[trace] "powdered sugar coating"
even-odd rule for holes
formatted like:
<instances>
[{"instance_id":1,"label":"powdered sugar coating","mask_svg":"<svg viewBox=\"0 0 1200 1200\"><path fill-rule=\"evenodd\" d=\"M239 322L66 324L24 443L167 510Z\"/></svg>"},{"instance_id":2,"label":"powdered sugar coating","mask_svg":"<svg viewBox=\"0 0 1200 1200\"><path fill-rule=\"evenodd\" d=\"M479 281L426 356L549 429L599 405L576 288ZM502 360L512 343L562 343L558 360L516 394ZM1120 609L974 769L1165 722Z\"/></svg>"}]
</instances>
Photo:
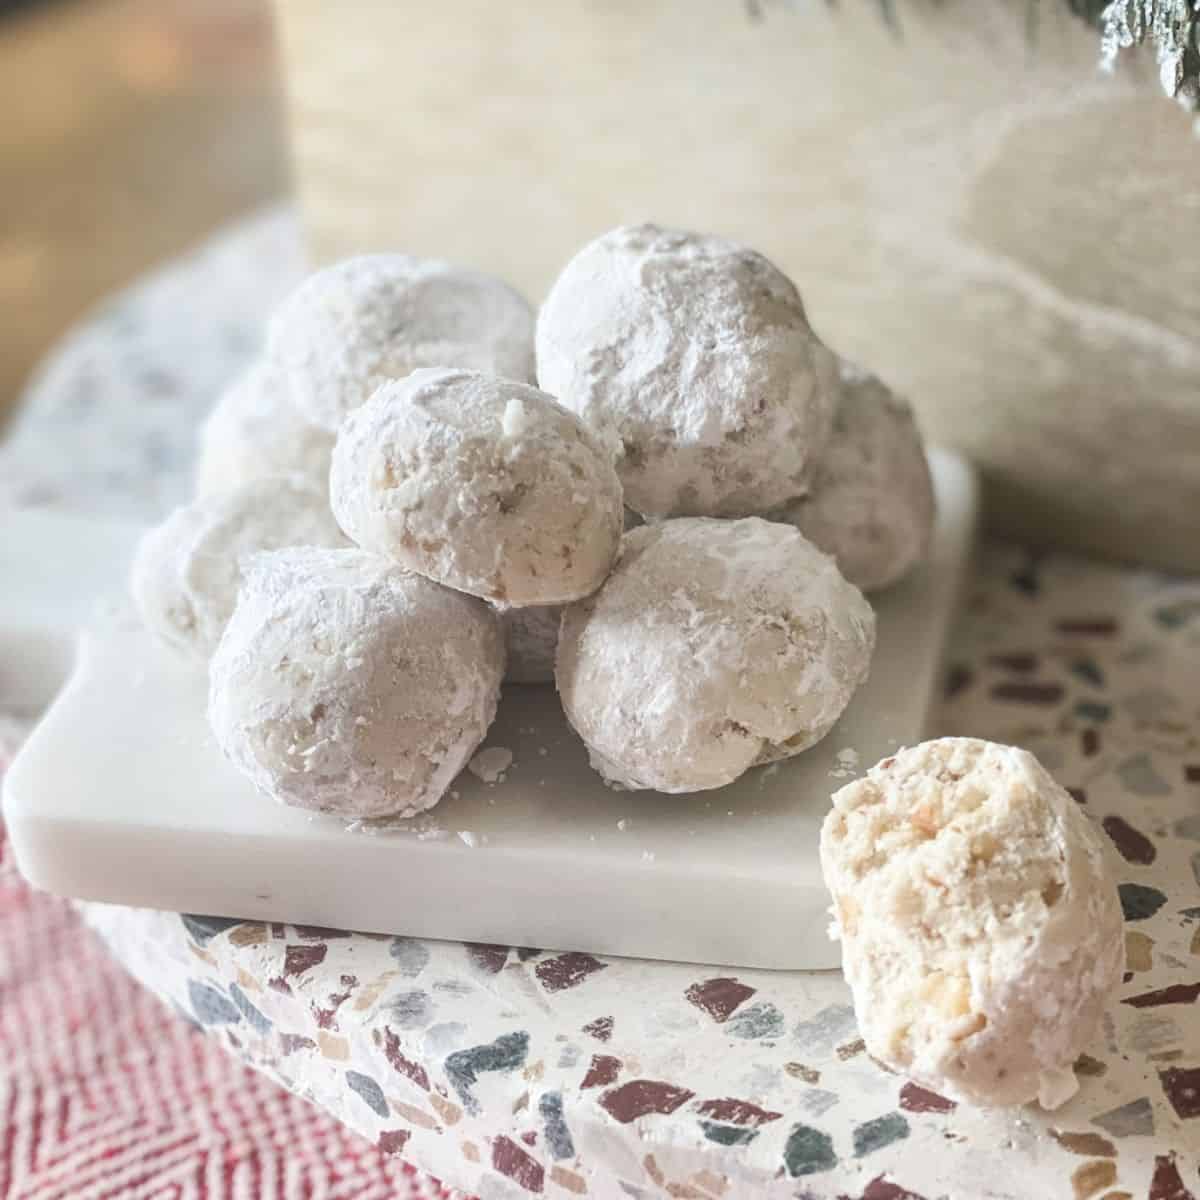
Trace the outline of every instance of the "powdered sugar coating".
<instances>
[{"instance_id":1,"label":"powdered sugar coating","mask_svg":"<svg viewBox=\"0 0 1200 1200\"><path fill-rule=\"evenodd\" d=\"M570 601L594 591L606 574L619 545L623 516L621 486L607 448L577 418L535 387L459 369L424 369L386 385L347 419L338 437L331 472L331 502L340 525L356 543L456 589L510 606L543 605Z\"/></svg>"},{"instance_id":2,"label":"powdered sugar coating","mask_svg":"<svg viewBox=\"0 0 1200 1200\"><path fill-rule=\"evenodd\" d=\"M931 540L935 509L931 477L922 441L910 407L877 378L846 362L839 363L840 389L831 438L818 463L810 493L769 515L769 519L792 523L821 549L835 556L845 577L867 592L893 584L924 558Z\"/></svg>"},{"instance_id":3,"label":"powdered sugar coating","mask_svg":"<svg viewBox=\"0 0 1200 1200\"><path fill-rule=\"evenodd\" d=\"M504 665L503 642L496 617L487 606L357 549L299 548L256 556L250 563L236 610L210 666L209 720L223 753L262 790L284 804L359 818L414 815L435 805L485 736L495 713Z\"/></svg>"},{"instance_id":4,"label":"powdered sugar coating","mask_svg":"<svg viewBox=\"0 0 1200 1200\"><path fill-rule=\"evenodd\" d=\"M608 779L629 787L681 792L724 786L755 764L797 754L825 736L867 675L874 644L874 613L859 591L841 577L835 564L790 527L753 518L736 521L690 518L646 526L626 534L611 576L593 597L565 609L561 628L555 679L569 720L588 746L594 766Z\"/></svg>"},{"instance_id":5,"label":"powdered sugar coating","mask_svg":"<svg viewBox=\"0 0 1200 1200\"><path fill-rule=\"evenodd\" d=\"M537 325L538 384L591 424L618 437L625 451L619 467L628 505L644 515L739 516L765 512L807 492L814 465L830 434L834 394L834 359L809 327L799 294L788 278L759 253L717 237L641 225L616 228L583 248L564 268L541 309Z\"/></svg>"},{"instance_id":6,"label":"powdered sugar coating","mask_svg":"<svg viewBox=\"0 0 1200 1200\"><path fill-rule=\"evenodd\" d=\"M443 262L397 254L375 254L346 259L314 273L282 304L268 328L267 358L286 377L295 403L315 423L335 434L346 414L359 406L384 382L406 376L415 368L458 365L522 381L533 381L534 315L526 300L501 280Z\"/></svg>"},{"instance_id":7,"label":"powdered sugar coating","mask_svg":"<svg viewBox=\"0 0 1200 1200\"><path fill-rule=\"evenodd\" d=\"M1101 841L1074 801L1029 753L1017 748L967 738L944 738L901 751L836 793L822 832L821 855L861 1033L871 1054L908 1077L951 1097L983 1105L1019 1104L1038 1098L1045 1107L1058 1107L1078 1087L1070 1066L1097 1032L1104 1007L1123 971L1123 924L1119 899Z\"/></svg>"},{"instance_id":8,"label":"powdered sugar coating","mask_svg":"<svg viewBox=\"0 0 1200 1200\"><path fill-rule=\"evenodd\" d=\"M234 609L242 577L242 558L251 553L303 544L334 547L348 545L330 511L326 491L301 476L263 477L222 492L198 497L144 535L135 554L131 576L131 594L148 630L162 643L198 659L207 659L213 652Z\"/></svg>"},{"instance_id":9,"label":"powdered sugar coating","mask_svg":"<svg viewBox=\"0 0 1200 1200\"><path fill-rule=\"evenodd\" d=\"M301 475L326 492L334 436L302 415L290 399L286 385L279 372L260 360L224 391L201 430L195 484L198 496L225 491L254 479L291 473Z\"/></svg>"}]
</instances>

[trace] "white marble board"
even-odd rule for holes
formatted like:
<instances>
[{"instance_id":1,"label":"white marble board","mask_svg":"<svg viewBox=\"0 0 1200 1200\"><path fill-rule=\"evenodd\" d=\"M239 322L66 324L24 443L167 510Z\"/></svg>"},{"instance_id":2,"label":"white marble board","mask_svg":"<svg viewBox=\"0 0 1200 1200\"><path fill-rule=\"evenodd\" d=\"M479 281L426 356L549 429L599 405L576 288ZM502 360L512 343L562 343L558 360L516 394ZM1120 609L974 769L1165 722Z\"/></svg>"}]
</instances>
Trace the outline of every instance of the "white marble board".
<instances>
[{"instance_id":1,"label":"white marble board","mask_svg":"<svg viewBox=\"0 0 1200 1200\"><path fill-rule=\"evenodd\" d=\"M426 937L765 968L835 967L838 951L826 938L826 897L817 862L817 832L831 792L854 771L921 737L935 696L944 643L972 544L976 512L976 480L961 459L936 451L932 456L940 513L933 554L921 571L876 600L879 642L870 678L830 735L808 753L773 767L756 769L725 789L683 796L610 790L595 776L550 687L509 687L486 745L509 749L514 757L502 781L490 784L465 771L436 810L415 821L367 828L278 806L259 794L220 756L203 716L206 673L159 650L131 621L93 621L80 638L72 676L4 779L4 815L21 870L32 883L62 895L129 905ZM61 654L98 590L119 590L135 528L10 513L0 553L0 635L44 646L43 656Z\"/></svg>"}]
</instances>

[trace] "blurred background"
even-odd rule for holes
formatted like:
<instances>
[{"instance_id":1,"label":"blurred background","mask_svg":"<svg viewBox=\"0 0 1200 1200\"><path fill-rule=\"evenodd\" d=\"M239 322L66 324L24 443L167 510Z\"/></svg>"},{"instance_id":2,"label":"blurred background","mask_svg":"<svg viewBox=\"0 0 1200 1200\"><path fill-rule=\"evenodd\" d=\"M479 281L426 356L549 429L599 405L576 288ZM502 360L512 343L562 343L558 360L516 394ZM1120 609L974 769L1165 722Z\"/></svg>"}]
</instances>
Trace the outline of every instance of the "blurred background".
<instances>
[{"instance_id":1,"label":"blurred background","mask_svg":"<svg viewBox=\"0 0 1200 1200\"><path fill-rule=\"evenodd\" d=\"M373 0L60 0L9 7L0 27L0 411L9 413L37 357L93 303L238 217L279 199L295 205L310 264L368 250L402 250L456 260L504 275L536 302L579 244L619 222L645 219L732 236L765 251L796 279L818 332L837 350L877 372L914 402L928 436L968 452L983 470L990 527L1012 538L1200 572L1200 225L1200 147L1191 116L1165 96L1153 48L1122 54L1115 73L1101 72L1100 0L555 0L554 5L443 0L434 6ZM195 360L177 369L207 394L219 385Z\"/></svg>"},{"instance_id":2,"label":"blurred background","mask_svg":"<svg viewBox=\"0 0 1200 1200\"><path fill-rule=\"evenodd\" d=\"M103 296L232 218L285 194L287 175L276 48L269 5L262 0L11 0L0 5L0 157L0 424L9 416L30 370L59 334Z\"/></svg>"}]
</instances>

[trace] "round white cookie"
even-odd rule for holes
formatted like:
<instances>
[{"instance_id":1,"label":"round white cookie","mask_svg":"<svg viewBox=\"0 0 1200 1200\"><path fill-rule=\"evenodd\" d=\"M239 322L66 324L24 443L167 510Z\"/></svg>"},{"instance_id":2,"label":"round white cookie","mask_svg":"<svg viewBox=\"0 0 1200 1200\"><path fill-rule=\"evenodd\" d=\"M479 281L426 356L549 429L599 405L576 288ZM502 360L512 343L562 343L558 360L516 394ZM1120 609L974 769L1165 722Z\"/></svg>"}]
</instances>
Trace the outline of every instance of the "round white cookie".
<instances>
[{"instance_id":1,"label":"round white cookie","mask_svg":"<svg viewBox=\"0 0 1200 1200\"><path fill-rule=\"evenodd\" d=\"M1123 970L1123 917L1102 844L1073 799L1024 750L973 739L945 738L902 750L835 794L821 837L821 857L859 1024L868 1051L888 1066L950 1097L982 1105L1015 1105L1037 1098L1048 1109L1062 1104L1077 1088L1071 1065L1097 1031L1104 1007Z\"/></svg>"},{"instance_id":2,"label":"round white cookie","mask_svg":"<svg viewBox=\"0 0 1200 1200\"><path fill-rule=\"evenodd\" d=\"M874 642L875 616L862 594L841 576L835 564L791 527L754 518L733 521L689 517L645 526L624 535L619 561L597 594L564 610L555 677L569 721L588 746L594 767L609 780L629 787L681 792L723 787L755 764L799 753L826 735L868 672Z\"/></svg>"},{"instance_id":3,"label":"round white cookie","mask_svg":"<svg viewBox=\"0 0 1200 1200\"><path fill-rule=\"evenodd\" d=\"M333 547L348 545L332 515L325 490L299 476L277 476L253 480L227 491L201 496L174 511L163 523L144 534L133 560L130 591L146 626L157 639L174 649L204 660L212 654L234 609L242 576L241 561L246 554L304 544Z\"/></svg>"},{"instance_id":4,"label":"round white cookie","mask_svg":"<svg viewBox=\"0 0 1200 1200\"><path fill-rule=\"evenodd\" d=\"M771 510L807 491L814 466L830 435L834 397L834 358L809 327L801 299L792 282L760 253L719 238L643 225L617 228L584 247L563 269L540 312L537 325L538 384L593 425L616 435L624 449L619 467L628 505L647 516L691 515L742 516Z\"/></svg>"},{"instance_id":5,"label":"round white cookie","mask_svg":"<svg viewBox=\"0 0 1200 1200\"><path fill-rule=\"evenodd\" d=\"M770 519L793 524L821 549L835 557L845 577L865 591L879 590L899 580L927 554L935 513L932 483L922 440L909 405L873 376L846 362L840 364L840 389L832 436L818 463L810 494L768 515Z\"/></svg>"},{"instance_id":6,"label":"round white cookie","mask_svg":"<svg viewBox=\"0 0 1200 1200\"><path fill-rule=\"evenodd\" d=\"M305 477L326 492L334 435L309 421L292 403L280 374L260 360L224 391L202 428L196 472L196 491L199 496L225 491L254 479L291 473Z\"/></svg>"},{"instance_id":7,"label":"round white cookie","mask_svg":"<svg viewBox=\"0 0 1200 1200\"><path fill-rule=\"evenodd\" d=\"M521 606L563 603L588 594L601 584L618 549L623 519L621 486L606 446L572 414L532 386L467 370L426 368L380 388L370 401L348 417L338 436L331 469L331 503L343 530L361 547L386 556L438 582L503 605Z\"/></svg>"},{"instance_id":8,"label":"round white cookie","mask_svg":"<svg viewBox=\"0 0 1200 1200\"><path fill-rule=\"evenodd\" d=\"M236 610L210 666L209 720L222 752L262 790L284 804L357 818L415 815L436 803L482 741L495 714L504 664L504 647L497 619L487 606L357 549L331 550L305 547L254 556L249 565Z\"/></svg>"},{"instance_id":9,"label":"round white cookie","mask_svg":"<svg viewBox=\"0 0 1200 1200\"><path fill-rule=\"evenodd\" d=\"M311 421L335 433L347 413L358 407L385 381L406 376L416 368L434 366L466 367L522 381L533 381L534 314L526 301L503 281L443 262L396 254L375 254L343 260L313 274L283 303L269 325L267 359L287 379L294 401Z\"/></svg>"}]
</instances>

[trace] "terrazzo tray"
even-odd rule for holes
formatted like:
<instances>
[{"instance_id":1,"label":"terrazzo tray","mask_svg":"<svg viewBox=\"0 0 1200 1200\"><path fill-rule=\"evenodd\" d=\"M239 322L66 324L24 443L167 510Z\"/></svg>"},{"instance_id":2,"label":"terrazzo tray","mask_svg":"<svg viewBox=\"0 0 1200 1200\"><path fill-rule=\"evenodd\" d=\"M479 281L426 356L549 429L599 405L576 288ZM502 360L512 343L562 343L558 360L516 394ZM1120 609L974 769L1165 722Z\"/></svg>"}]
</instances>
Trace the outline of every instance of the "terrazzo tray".
<instances>
[{"instance_id":1,"label":"terrazzo tray","mask_svg":"<svg viewBox=\"0 0 1200 1200\"><path fill-rule=\"evenodd\" d=\"M826 938L827 900L817 861L817 835L832 790L863 766L921 738L935 693L942 653L973 539L977 505L975 477L962 460L938 450L932 457L940 514L931 559L907 581L876 599L879 641L871 676L827 739L799 758L754 771L720 791L678 796L610 790L592 770L550 687L509 687L487 742L490 763L511 762L495 782L465 770L436 810L414 821L355 825L278 806L257 793L221 756L204 721L206 673L161 651L130 618L87 618L98 593L121 591L136 528L10 513L0 551L0 641L27 651L5 657L7 671L24 670L29 679L5 684L37 701L71 676L4 779L4 815L18 865L32 884L62 895L136 906L386 933L751 967L819 968L836 966L838 951ZM72 630L86 624L71 668Z\"/></svg>"}]
</instances>

